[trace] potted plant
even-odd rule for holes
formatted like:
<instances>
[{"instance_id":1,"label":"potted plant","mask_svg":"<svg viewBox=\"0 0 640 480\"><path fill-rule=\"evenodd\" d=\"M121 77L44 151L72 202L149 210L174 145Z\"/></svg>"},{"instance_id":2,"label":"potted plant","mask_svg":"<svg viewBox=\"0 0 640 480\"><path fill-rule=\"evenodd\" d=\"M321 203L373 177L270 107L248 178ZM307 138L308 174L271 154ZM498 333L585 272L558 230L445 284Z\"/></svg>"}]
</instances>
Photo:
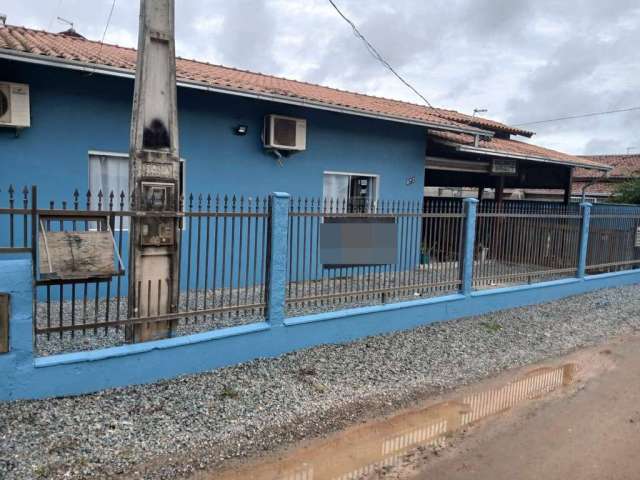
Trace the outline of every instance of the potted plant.
<instances>
[{"instance_id":1,"label":"potted plant","mask_svg":"<svg viewBox=\"0 0 640 480\"><path fill-rule=\"evenodd\" d=\"M424 265L426 265L430 264L431 254L433 250L433 247L427 247L424 243L421 247L421 254L420 263Z\"/></svg>"}]
</instances>

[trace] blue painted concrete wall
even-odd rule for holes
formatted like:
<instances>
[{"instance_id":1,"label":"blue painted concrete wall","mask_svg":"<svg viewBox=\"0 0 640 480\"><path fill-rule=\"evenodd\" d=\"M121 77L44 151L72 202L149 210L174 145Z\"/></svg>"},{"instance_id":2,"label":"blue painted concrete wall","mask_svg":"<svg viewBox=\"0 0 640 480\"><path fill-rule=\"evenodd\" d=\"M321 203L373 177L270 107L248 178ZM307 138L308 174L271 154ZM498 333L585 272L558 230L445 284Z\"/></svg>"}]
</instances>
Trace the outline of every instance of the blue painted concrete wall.
<instances>
[{"instance_id":1,"label":"blue painted concrete wall","mask_svg":"<svg viewBox=\"0 0 640 480\"><path fill-rule=\"evenodd\" d=\"M11 398L16 388L16 382L24 368L31 369L33 364L32 341L32 280L31 263L28 258L12 258L16 257L27 257L24 255L0 258L0 292L10 294L10 301L9 353L0 354L0 399Z\"/></svg>"},{"instance_id":2,"label":"blue painted concrete wall","mask_svg":"<svg viewBox=\"0 0 640 480\"><path fill-rule=\"evenodd\" d=\"M581 279L568 279L509 288L495 289L464 295L459 294L380 306L365 307L287 319L282 323L258 323L181 337L93 351L66 354L34 359L29 355L6 354L0 356L0 400L49 397L87 393L112 387L153 382L179 375L200 372L262 357L273 357L283 353L324 343L342 343L366 336L413 328L423 325L508 308L545 302L602 288L640 283L640 270L585 277ZM22 262L13 278L22 285L29 276L29 262ZM28 319L20 324L26 339L31 335ZM21 310L28 305L25 297L19 302Z\"/></svg>"},{"instance_id":3,"label":"blue painted concrete wall","mask_svg":"<svg viewBox=\"0 0 640 480\"><path fill-rule=\"evenodd\" d=\"M380 197L401 200L417 200L422 197L426 135L425 128L244 98L180 88L178 94L180 138L180 153L187 163L186 191L197 193L234 193L244 195L266 194L273 191L285 191L294 196L321 196L324 170L380 174ZM88 149L128 153L133 80L95 75L4 60L0 60L1 79L30 84L32 128L23 130L16 139L13 130L0 128L0 177L3 191L9 183L39 186L40 202L69 200L74 187L84 192L88 186ZM281 168L272 156L263 151L260 136L264 116L271 113L303 117L308 121L307 151L295 154ZM238 124L249 125L247 136L235 136L231 129ZM406 186L407 177L418 179L413 185Z\"/></svg>"},{"instance_id":4,"label":"blue painted concrete wall","mask_svg":"<svg viewBox=\"0 0 640 480\"><path fill-rule=\"evenodd\" d=\"M466 278L460 293L441 297L351 309L285 319L285 291L287 220L287 194L274 194L272 242L276 246L270 251L271 271L267 321L174 338L85 352L71 353L33 359L31 339L31 268L28 260L8 260L0 257L0 270L4 275L0 281L0 292L4 289L12 294L11 353L0 356L0 400L80 394L111 387L150 382L182 374L193 373L262 357L268 357L319 344L344 342L371 335L411 328L431 323L508 308L544 302L601 288L640 283L640 270L560 280L529 285L473 292L470 281L473 265L472 248L475 225L475 201L467 201L466 244L464 259ZM581 248L586 249L588 233L587 223L582 231Z\"/></svg>"}]
</instances>

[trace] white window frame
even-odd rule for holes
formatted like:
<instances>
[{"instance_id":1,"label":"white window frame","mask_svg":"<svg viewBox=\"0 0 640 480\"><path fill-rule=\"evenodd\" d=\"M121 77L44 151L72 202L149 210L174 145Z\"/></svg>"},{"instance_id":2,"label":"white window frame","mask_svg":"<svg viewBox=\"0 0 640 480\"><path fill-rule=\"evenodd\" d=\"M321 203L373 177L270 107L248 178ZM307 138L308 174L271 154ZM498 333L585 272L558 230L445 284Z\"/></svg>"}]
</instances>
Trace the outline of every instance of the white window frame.
<instances>
[{"instance_id":1,"label":"white window frame","mask_svg":"<svg viewBox=\"0 0 640 480\"><path fill-rule=\"evenodd\" d=\"M380 174L368 173L353 172L339 171L327 170L323 172L323 191L322 196L323 202L325 197L324 186L324 176L329 174L330 175L339 175L351 177L356 176L369 177L375 179L373 192L373 204L377 207L378 202L379 198L380 184Z\"/></svg>"}]
</instances>

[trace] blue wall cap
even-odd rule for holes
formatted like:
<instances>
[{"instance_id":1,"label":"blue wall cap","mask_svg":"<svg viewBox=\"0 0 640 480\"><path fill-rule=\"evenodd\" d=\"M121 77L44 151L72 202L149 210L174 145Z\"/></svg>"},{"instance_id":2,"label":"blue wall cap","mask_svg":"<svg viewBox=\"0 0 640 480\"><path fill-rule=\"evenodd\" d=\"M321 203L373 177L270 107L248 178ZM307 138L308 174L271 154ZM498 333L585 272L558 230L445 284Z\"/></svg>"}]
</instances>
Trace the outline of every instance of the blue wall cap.
<instances>
[{"instance_id":1,"label":"blue wall cap","mask_svg":"<svg viewBox=\"0 0 640 480\"><path fill-rule=\"evenodd\" d=\"M290 198L290 194L289 193L281 192L272 192L271 195L278 198Z\"/></svg>"}]
</instances>

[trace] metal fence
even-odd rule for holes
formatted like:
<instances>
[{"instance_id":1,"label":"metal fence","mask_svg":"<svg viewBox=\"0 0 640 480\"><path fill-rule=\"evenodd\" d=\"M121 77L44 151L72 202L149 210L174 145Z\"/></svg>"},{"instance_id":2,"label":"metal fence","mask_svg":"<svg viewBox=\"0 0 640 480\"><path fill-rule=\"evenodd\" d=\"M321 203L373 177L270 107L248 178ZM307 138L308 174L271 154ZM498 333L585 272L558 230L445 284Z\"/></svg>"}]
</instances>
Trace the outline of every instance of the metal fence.
<instances>
[{"instance_id":1,"label":"metal fence","mask_svg":"<svg viewBox=\"0 0 640 480\"><path fill-rule=\"evenodd\" d=\"M270 250L271 198L191 195L181 201L185 211L179 213L179 301L175 312L160 315L161 307L154 308L153 299L162 297L162 290L169 287L166 279L156 284L136 285L133 291L137 298L147 298L148 309L131 316L128 312L128 264L131 241L129 226L134 213L125 192L73 192L68 201L38 203L38 189L9 187L0 195L0 253L31 252L34 265L35 303L34 332L40 353L97 348L125 342L124 328L133 324L175 320L175 336L260 321L266 318ZM465 218L461 199L426 199L420 202L400 201L353 202L295 198L290 200L288 213L286 307L288 316L441 295L458 291L461 285L461 264ZM583 212L577 204L483 201L478 206L473 267L473 286L477 289L573 276L577 273ZM594 205L591 211L586 267L589 274L640 267L640 207L617 205ZM57 277L44 272L41 239L54 232L92 232L108 233L109 245L114 252L114 271L108 275ZM323 224L358 223L393 224L394 250L386 262L358 266L322 263L321 232Z\"/></svg>"},{"instance_id":2,"label":"metal fence","mask_svg":"<svg viewBox=\"0 0 640 480\"><path fill-rule=\"evenodd\" d=\"M492 201L482 201L478 207L473 283L476 289L515 283L527 283L549 279L575 275L578 263L581 219L580 207L576 204L565 205L557 203L523 202L515 201L500 203Z\"/></svg>"},{"instance_id":3,"label":"metal fence","mask_svg":"<svg viewBox=\"0 0 640 480\"><path fill-rule=\"evenodd\" d=\"M640 264L640 206L597 204L592 206L589 230L589 240L587 254L587 272L592 273L607 272L637 268Z\"/></svg>"},{"instance_id":4,"label":"metal fence","mask_svg":"<svg viewBox=\"0 0 640 480\"><path fill-rule=\"evenodd\" d=\"M288 247L288 281L286 295L287 308L290 315L329 310L351 306L366 305L441 294L458 290L460 283L460 266L459 262L464 216L461 202L437 199L426 202L396 201L361 202L357 204L342 201L297 198L290 201ZM386 220L395 223L397 230L397 254L394 263L357 266L325 266L320 261L320 232L322 222L348 218L372 221Z\"/></svg>"},{"instance_id":5,"label":"metal fence","mask_svg":"<svg viewBox=\"0 0 640 480\"><path fill-rule=\"evenodd\" d=\"M46 275L34 268L36 292L36 305L34 319L34 330L36 343L41 339L50 340L54 333L61 339L66 335L73 339L78 333L84 334L101 332L107 335L111 328L118 330L127 322L127 287L125 262L119 262L116 273L113 277L98 275L81 278L58 278ZM112 232L114 245L120 258L127 258L128 246L128 236L124 226L129 224L129 218L132 214L128 209L128 200L123 192L104 195L100 190L95 196L90 191L82 195L75 189L69 201L49 201L46 208L37 208L37 198L34 199L33 244L32 256L36 267L42 259L39 250L41 240L38 236L52 232L78 232L107 231ZM108 213L106 222L99 221L96 212Z\"/></svg>"},{"instance_id":6,"label":"metal fence","mask_svg":"<svg viewBox=\"0 0 640 480\"><path fill-rule=\"evenodd\" d=\"M34 331L36 344L46 353L76 348L94 348L125 342L124 327L135 324L171 320L177 320L175 334L183 334L264 320L266 306L267 236L269 220L269 198L190 195L186 201L186 210L181 215L179 234L181 239L179 283L180 296L176 312L159 316L160 307L154 310L153 303L136 317L128 315L128 262L130 247L129 228L131 217L135 216L125 192L93 193L80 194L76 189L69 201L48 202L44 208L37 206L37 188L21 190L19 202L14 188L8 188L6 205L0 205L0 252L31 252L34 265L42 264L40 238L42 232L76 232L111 231L115 262L115 274L64 278L44 274L34 267L35 299ZM136 285L135 292L137 298L161 298L160 290L168 287L167 279L156 284Z\"/></svg>"},{"instance_id":7,"label":"metal fence","mask_svg":"<svg viewBox=\"0 0 640 480\"><path fill-rule=\"evenodd\" d=\"M31 242L31 222L33 213L32 208L33 203L32 198L34 189L31 189L25 186L21 189L17 189L11 184L7 189L0 189L0 253L7 253L30 252Z\"/></svg>"},{"instance_id":8,"label":"metal fence","mask_svg":"<svg viewBox=\"0 0 640 480\"><path fill-rule=\"evenodd\" d=\"M180 267L184 301L180 310L196 320L208 315L220 315L228 319L220 325L240 322L228 320L243 318L241 324L264 319L266 304L266 279L268 268L269 197L219 196L190 195L180 232L182 240Z\"/></svg>"}]
</instances>

